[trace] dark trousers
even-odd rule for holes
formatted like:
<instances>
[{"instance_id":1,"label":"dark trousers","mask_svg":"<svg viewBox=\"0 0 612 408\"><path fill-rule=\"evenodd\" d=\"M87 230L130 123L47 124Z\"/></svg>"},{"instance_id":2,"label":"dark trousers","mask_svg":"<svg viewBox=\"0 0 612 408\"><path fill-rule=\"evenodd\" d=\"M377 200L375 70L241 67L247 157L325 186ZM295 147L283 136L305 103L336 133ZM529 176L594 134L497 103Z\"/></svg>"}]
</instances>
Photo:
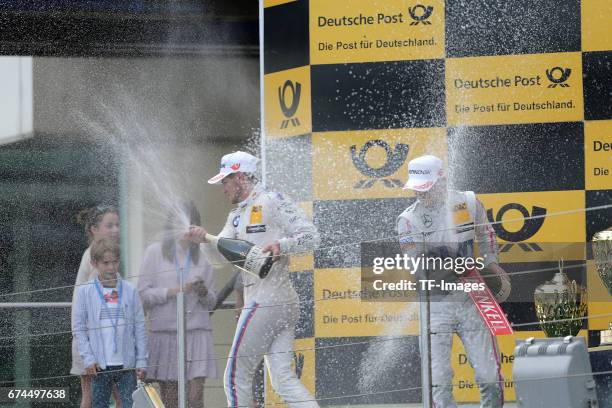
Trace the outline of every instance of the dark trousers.
<instances>
[{"instance_id":1,"label":"dark trousers","mask_svg":"<svg viewBox=\"0 0 612 408\"><path fill-rule=\"evenodd\" d=\"M132 394L136 389L137 385L136 380L136 375L134 370L122 370L123 366L107 366L107 368L98 372L93 378L92 387L93 401L92 408L108 408L113 383L117 384L122 407L127 408L133 407Z\"/></svg>"}]
</instances>

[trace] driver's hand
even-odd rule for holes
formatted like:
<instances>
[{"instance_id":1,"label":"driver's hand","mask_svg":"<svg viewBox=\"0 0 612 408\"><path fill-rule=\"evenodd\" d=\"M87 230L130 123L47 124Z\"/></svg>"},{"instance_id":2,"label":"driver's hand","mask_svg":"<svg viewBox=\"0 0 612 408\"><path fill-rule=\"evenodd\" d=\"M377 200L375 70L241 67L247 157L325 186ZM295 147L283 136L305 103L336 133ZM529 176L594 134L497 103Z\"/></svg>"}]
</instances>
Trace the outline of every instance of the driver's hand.
<instances>
[{"instance_id":1,"label":"driver's hand","mask_svg":"<svg viewBox=\"0 0 612 408\"><path fill-rule=\"evenodd\" d=\"M271 253L273 263L279 260L280 258L280 245L279 241L275 241L271 243L262 248L262 251Z\"/></svg>"},{"instance_id":2,"label":"driver's hand","mask_svg":"<svg viewBox=\"0 0 612 408\"><path fill-rule=\"evenodd\" d=\"M198 243L207 242L206 238L205 237L207 233L207 232L203 227L197 226L190 226L189 231L189 239L191 242Z\"/></svg>"}]
</instances>

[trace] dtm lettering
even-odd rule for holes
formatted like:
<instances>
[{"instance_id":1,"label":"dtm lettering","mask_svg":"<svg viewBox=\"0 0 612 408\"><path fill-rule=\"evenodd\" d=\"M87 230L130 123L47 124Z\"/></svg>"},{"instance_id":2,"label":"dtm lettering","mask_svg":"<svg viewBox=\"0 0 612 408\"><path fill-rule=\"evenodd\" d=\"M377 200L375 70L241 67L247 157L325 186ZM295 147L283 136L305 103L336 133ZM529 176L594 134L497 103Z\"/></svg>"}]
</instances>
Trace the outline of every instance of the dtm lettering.
<instances>
[{"instance_id":1,"label":"dtm lettering","mask_svg":"<svg viewBox=\"0 0 612 408\"><path fill-rule=\"evenodd\" d=\"M383 13L377 13L375 16L367 15L360 14L356 16L350 16L334 17L332 18L323 16L319 16L317 20L318 27L344 27L368 25L405 23L405 21L402 13L388 15Z\"/></svg>"}]
</instances>

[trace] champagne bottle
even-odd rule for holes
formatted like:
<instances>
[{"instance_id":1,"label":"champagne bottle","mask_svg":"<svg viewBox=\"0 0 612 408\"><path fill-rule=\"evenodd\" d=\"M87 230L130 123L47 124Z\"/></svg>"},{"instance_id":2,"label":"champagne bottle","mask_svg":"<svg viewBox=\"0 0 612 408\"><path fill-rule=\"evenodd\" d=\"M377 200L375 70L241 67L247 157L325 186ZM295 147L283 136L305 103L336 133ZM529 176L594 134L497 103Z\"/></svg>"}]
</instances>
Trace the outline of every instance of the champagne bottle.
<instances>
[{"instance_id":1,"label":"champagne bottle","mask_svg":"<svg viewBox=\"0 0 612 408\"><path fill-rule=\"evenodd\" d=\"M266 277L270 270L273 263L272 258L269 253L264 253L261 247L244 240L218 237L207 233L204 238L211 243L215 244L220 253L229 261L240 269L248 273L255 275L262 279Z\"/></svg>"}]
</instances>

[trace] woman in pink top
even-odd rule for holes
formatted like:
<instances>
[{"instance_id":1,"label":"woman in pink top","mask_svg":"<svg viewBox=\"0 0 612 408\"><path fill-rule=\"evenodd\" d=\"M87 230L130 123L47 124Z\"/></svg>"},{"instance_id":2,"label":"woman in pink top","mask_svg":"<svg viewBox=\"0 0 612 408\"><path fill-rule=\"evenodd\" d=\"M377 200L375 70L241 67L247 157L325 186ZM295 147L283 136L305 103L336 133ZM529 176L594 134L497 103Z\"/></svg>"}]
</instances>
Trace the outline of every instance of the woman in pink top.
<instances>
[{"instance_id":1,"label":"woman in pink top","mask_svg":"<svg viewBox=\"0 0 612 408\"><path fill-rule=\"evenodd\" d=\"M88 239L89 247L84 251L73 290L73 295L71 316L72 322L71 327L73 327L75 314L76 296L79 286L95 278L98 275L91 263L91 256L90 254L92 242L103 237L108 237L112 239L119 240L119 218L117 209L115 207L106 205L100 205L80 212L77 217L77 222L83 226ZM78 351L78 345L75 334L73 332L72 347L72 365L70 373L76 375L80 375L81 381L82 398L80 408L91 408L92 404L92 380L91 376L85 374L85 368ZM113 386L113 394L117 408L121 407L119 395L117 388Z\"/></svg>"},{"instance_id":2,"label":"woman in pink top","mask_svg":"<svg viewBox=\"0 0 612 408\"><path fill-rule=\"evenodd\" d=\"M215 282L212 268L198 244L192 243L188 238L189 225L200 225L200 213L191 201L182 204L183 214L170 213L165 228L163 242L155 243L146 248L139 275L138 289L149 321L149 368L147 372L147 378L160 383L161 397L166 407L174 407L178 406L177 320L176 316L177 310L176 296L179 291L179 274L183 275L186 309L189 312L186 317L186 345L188 392L188 403L191 408L203 408L203 387L206 378L216 378L217 374L213 345L212 329L209 313L216 303Z\"/></svg>"}]
</instances>

